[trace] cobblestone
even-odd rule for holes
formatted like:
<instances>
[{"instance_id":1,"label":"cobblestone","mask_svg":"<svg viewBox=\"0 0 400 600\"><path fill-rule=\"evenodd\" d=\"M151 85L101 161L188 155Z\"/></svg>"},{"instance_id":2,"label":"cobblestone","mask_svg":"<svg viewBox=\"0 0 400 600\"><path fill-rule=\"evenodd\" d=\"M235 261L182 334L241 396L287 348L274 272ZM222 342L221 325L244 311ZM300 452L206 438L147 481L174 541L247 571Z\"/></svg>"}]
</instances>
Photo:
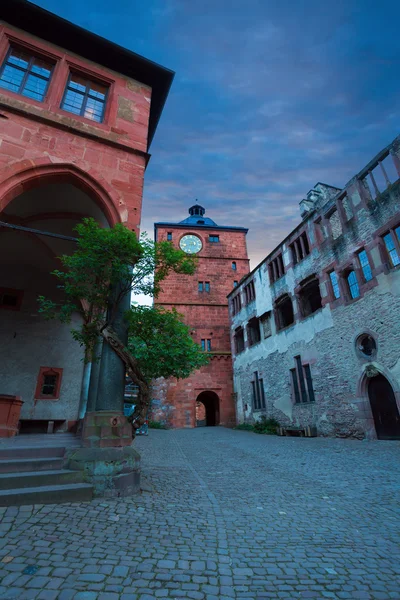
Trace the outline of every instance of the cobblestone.
<instances>
[{"instance_id":1,"label":"cobblestone","mask_svg":"<svg viewBox=\"0 0 400 600\"><path fill-rule=\"evenodd\" d=\"M400 510L398 494L400 483L400 443L321 439L280 438L218 428L200 428L196 430L160 431L152 430L147 438L138 438L135 443L142 455L143 477L147 490L132 498L113 500L96 500L87 504L41 505L0 510L0 520L4 526L0 540L0 599L5 600L136 600L187 598L194 600L265 600L269 599L400 600ZM31 574L23 573L28 566Z\"/></svg>"}]
</instances>

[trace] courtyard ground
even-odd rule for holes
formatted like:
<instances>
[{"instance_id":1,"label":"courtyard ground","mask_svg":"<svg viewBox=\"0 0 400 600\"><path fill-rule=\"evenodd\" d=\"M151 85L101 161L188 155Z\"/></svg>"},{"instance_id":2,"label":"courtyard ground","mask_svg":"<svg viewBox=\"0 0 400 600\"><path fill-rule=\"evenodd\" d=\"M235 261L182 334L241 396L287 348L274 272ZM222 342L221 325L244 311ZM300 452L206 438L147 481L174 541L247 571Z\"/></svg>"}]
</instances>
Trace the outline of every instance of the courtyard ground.
<instances>
[{"instance_id":1,"label":"courtyard ground","mask_svg":"<svg viewBox=\"0 0 400 600\"><path fill-rule=\"evenodd\" d=\"M351 440L282 438L220 428L200 428L195 430L151 431L148 437L138 438L135 444L142 454L144 490L140 496L122 500L96 500L88 504L47 505L1 509L0 570L0 598L55 600L148 600L152 598L230 599L305 598L400 600L400 442L363 442Z\"/></svg>"}]
</instances>

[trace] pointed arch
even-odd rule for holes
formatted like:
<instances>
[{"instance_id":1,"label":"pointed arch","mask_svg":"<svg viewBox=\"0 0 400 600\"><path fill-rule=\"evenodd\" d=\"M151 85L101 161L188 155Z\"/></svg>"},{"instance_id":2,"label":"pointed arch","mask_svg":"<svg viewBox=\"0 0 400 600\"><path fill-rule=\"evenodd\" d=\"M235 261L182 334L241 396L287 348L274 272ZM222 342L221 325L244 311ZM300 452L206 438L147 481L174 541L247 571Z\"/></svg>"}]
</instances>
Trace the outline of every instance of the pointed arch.
<instances>
[{"instance_id":1,"label":"pointed arch","mask_svg":"<svg viewBox=\"0 0 400 600\"><path fill-rule=\"evenodd\" d=\"M55 183L69 183L75 186L91 197L104 213L110 226L121 222L120 209L124 204L118 193L107 183L101 175L90 169L90 173L84 171L75 165L68 163L53 163L49 157L36 160L24 160L4 168L0 172L0 213L6 208L9 203L22 193L39 186Z\"/></svg>"}]
</instances>

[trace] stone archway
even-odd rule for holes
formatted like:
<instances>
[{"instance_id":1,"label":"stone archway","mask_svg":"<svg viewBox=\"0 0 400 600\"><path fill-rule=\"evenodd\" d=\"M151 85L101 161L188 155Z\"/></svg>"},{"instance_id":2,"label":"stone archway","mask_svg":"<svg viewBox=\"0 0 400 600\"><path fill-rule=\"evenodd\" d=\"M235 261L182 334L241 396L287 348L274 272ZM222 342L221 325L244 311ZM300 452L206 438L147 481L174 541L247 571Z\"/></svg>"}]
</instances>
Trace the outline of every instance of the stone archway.
<instances>
[{"instance_id":1,"label":"stone archway","mask_svg":"<svg viewBox=\"0 0 400 600\"><path fill-rule=\"evenodd\" d=\"M38 311L37 296L43 295L57 302L61 299L57 283L51 272L60 267L57 257L74 251L75 226L85 217L92 217L103 227L108 228L121 220L112 197L89 175L71 165L39 165L35 168L22 167L12 175L8 170L0 186L0 221L5 224L0 229L0 274L2 297L6 298L7 304L0 299L0 356L3 367L0 377L0 393L23 398L21 420L26 430L37 423L45 431L49 422L53 422L55 429L73 428L78 420L84 380L90 371L83 361L83 351L70 334L71 325L55 321L47 322ZM45 382L52 380L53 375L46 378L46 373L56 374L57 381L51 394L42 389ZM81 324L81 317L78 310L73 316L72 326Z\"/></svg>"},{"instance_id":2,"label":"stone archway","mask_svg":"<svg viewBox=\"0 0 400 600\"><path fill-rule=\"evenodd\" d=\"M218 395L212 391L204 391L199 394L196 399L196 426L214 426L219 425L219 410L220 400Z\"/></svg>"}]
</instances>

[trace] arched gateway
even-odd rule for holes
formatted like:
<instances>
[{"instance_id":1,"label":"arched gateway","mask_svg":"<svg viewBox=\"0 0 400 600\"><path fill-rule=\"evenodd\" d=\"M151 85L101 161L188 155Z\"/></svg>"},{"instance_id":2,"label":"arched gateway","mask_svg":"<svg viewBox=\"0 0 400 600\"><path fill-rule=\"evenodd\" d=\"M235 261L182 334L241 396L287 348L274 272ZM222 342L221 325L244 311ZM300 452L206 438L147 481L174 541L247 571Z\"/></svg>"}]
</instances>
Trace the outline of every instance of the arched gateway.
<instances>
[{"instance_id":1,"label":"arched gateway","mask_svg":"<svg viewBox=\"0 0 400 600\"><path fill-rule=\"evenodd\" d=\"M212 391L204 391L197 396L196 403L196 426L214 426L219 425L219 404L220 404L218 395Z\"/></svg>"}]
</instances>

